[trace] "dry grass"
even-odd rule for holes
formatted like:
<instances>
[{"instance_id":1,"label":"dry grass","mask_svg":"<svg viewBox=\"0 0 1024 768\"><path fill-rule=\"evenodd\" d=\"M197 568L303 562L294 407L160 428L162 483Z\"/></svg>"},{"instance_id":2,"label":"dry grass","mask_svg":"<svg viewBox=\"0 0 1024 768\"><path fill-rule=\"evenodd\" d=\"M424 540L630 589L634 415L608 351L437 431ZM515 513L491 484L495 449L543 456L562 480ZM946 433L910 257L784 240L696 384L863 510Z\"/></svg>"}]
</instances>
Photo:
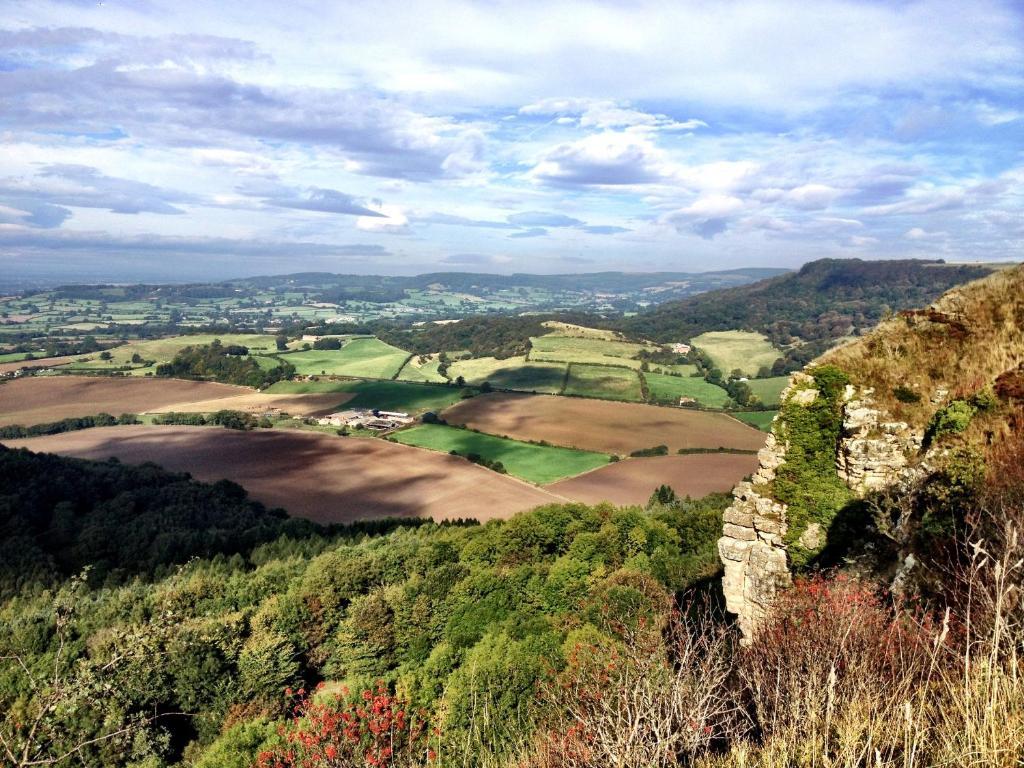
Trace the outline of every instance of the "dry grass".
<instances>
[{"instance_id":1,"label":"dry grass","mask_svg":"<svg viewBox=\"0 0 1024 768\"><path fill-rule=\"evenodd\" d=\"M928 400L942 388L952 397L970 394L993 383L998 375L1024 363L1024 265L998 272L949 292L932 305L933 313L907 313L883 322L866 337L826 354L821 362L838 364L858 385L875 388L875 400L897 418L919 426L927 422L935 408ZM899 386L908 387L923 396L919 404L898 402L892 393Z\"/></svg>"}]
</instances>

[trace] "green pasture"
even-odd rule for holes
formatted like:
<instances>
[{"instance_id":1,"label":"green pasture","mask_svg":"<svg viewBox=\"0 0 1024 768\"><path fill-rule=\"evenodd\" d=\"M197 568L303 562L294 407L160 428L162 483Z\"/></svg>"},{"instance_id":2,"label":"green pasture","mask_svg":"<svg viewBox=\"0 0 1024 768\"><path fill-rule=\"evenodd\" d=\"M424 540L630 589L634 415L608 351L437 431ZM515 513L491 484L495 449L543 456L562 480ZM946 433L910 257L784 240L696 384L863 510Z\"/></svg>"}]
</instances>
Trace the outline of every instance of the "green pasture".
<instances>
[{"instance_id":1,"label":"green pasture","mask_svg":"<svg viewBox=\"0 0 1024 768\"><path fill-rule=\"evenodd\" d=\"M551 394L560 393L565 380L566 363L537 362L518 356L504 359L488 357L457 361L449 367L448 374L452 381L461 375L466 382L479 385L487 380L494 388Z\"/></svg>"},{"instance_id":2,"label":"green pasture","mask_svg":"<svg viewBox=\"0 0 1024 768\"><path fill-rule=\"evenodd\" d=\"M604 465L610 460L606 454L552 446L542 446L444 425L423 424L392 434L393 438L401 443L443 452L455 451L461 455L475 453L492 462L501 462L509 474L536 484L548 484Z\"/></svg>"},{"instance_id":3,"label":"green pasture","mask_svg":"<svg viewBox=\"0 0 1024 768\"><path fill-rule=\"evenodd\" d=\"M738 369L748 376L755 376L764 365L770 367L782 354L766 337L759 333L732 330L708 332L692 338L691 343L705 352L726 377Z\"/></svg>"},{"instance_id":4,"label":"green pasture","mask_svg":"<svg viewBox=\"0 0 1024 768\"><path fill-rule=\"evenodd\" d=\"M530 360L537 362L561 362L628 366L638 369L642 363L634 357L641 351L650 348L640 344L579 336L546 335L531 338Z\"/></svg>"},{"instance_id":5,"label":"green pasture","mask_svg":"<svg viewBox=\"0 0 1024 768\"><path fill-rule=\"evenodd\" d=\"M280 381L265 390L268 394L296 394L338 392L354 393L355 397L344 404L345 408L366 408L413 413L428 411L440 411L461 400L462 390L454 387L431 384L384 380L350 380Z\"/></svg>"},{"instance_id":6,"label":"green pasture","mask_svg":"<svg viewBox=\"0 0 1024 768\"><path fill-rule=\"evenodd\" d=\"M410 354L374 338L357 338L346 342L340 350L308 350L282 354L281 359L291 363L299 375L336 375L371 378L390 379L400 370Z\"/></svg>"},{"instance_id":7,"label":"green pasture","mask_svg":"<svg viewBox=\"0 0 1024 768\"><path fill-rule=\"evenodd\" d=\"M637 372L630 369L606 366L571 364L563 394L595 398L638 401L642 400L642 393Z\"/></svg>"},{"instance_id":8,"label":"green pasture","mask_svg":"<svg viewBox=\"0 0 1024 768\"><path fill-rule=\"evenodd\" d=\"M414 354L402 368L397 377L398 380L438 383L444 383L448 381L439 371L440 361L438 355L429 355L424 363L420 363L420 356Z\"/></svg>"},{"instance_id":9,"label":"green pasture","mask_svg":"<svg viewBox=\"0 0 1024 768\"><path fill-rule=\"evenodd\" d=\"M731 412L730 415L741 421L757 428L763 431L770 431L772 422L778 411L772 410L762 411Z\"/></svg>"},{"instance_id":10,"label":"green pasture","mask_svg":"<svg viewBox=\"0 0 1024 768\"><path fill-rule=\"evenodd\" d=\"M781 392L787 385L789 380L789 376L780 376L762 379L751 379L746 382L754 394L767 406L775 406L779 404Z\"/></svg>"},{"instance_id":11,"label":"green pasture","mask_svg":"<svg viewBox=\"0 0 1024 768\"><path fill-rule=\"evenodd\" d=\"M701 377L680 376L674 376L652 373L643 373L648 387L648 400L657 403L677 404L681 397L688 397L693 398L701 405L714 408L723 408L731 401L728 393L722 388L708 382Z\"/></svg>"}]
</instances>

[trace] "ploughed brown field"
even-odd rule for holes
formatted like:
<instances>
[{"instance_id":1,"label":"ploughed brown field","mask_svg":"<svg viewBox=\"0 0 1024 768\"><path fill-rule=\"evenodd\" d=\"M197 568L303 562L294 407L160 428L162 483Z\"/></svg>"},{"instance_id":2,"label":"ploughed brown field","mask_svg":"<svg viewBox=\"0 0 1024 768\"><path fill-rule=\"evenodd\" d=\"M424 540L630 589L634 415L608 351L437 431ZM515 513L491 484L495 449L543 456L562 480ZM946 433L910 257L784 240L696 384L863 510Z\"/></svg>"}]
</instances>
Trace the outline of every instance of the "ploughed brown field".
<instances>
[{"instance_id":1,"label":"ploughed brown field","mask_svg":"<svg viewBox=\"0 0 1024 768\"><path fill-rule=\"evenodd\" d=\"M464 425L492 434L503 435L522 440L546 441L558 445L628 456L633 451L664 444L674 453L681 448L727 448L758 450L763 446L766 434L720 413L655 406L633 403L542 395L492 393L462 401L444 412L444 418L451 424Z\"/></svg>"},{"instance_id":2,"label":"ploughed brown field","mask_svg":"<svg viewBox=\"0 0 1024 768\"><path fill-rule=\"evenodd\" d=\"M41 358L30 361L26 360L4 363L0 363L0 373L10 373L25 368L36 368L53 367L70 363L82 357L84 355L70 355L61 357Z\"/></svg>"},{"instance_id":3,"label":"ploughed brown field","mask_svg":"<svg viewBox=\"0 0 1024 768\"><path fill-rule=\"evenodd\" d=\"M431 517L439 519L474 517L481 520L503 517L547 503L564 501L544 490L449 455L373 439L341 438L319 433L290 430L237 431L214 427L123 426L91 429L31 439L4 441L7 446L100 460L115 456L125 463L154 462L172 471L189 471L197 480L212 481L227 478L245 487L254 498L271 507L282 507L292 514L325 523L384 517Z\"/></svg>"},{"instance_id":4,"label":"ploughed brown field","mask_svg":"<svg viewBox=\"0 0 1024 768\"><path fill-rule=\"evenodd\" d=\"M607 465L590 472L546 486L547 490L572 500L590 504L606 501L619 505L645 504L656 488L662 484L670 485L679 496L701 497L713 492L728 492L745 476L757 471L758 456L750 454L691 454L670 456L629 459Z\"/></svg>"},{"instance_id":5,"label":"ploughed brown field","mask_svg":"<svg viewBox=\"0 0 1024 768\"><path fill-rule=\"evenodd\" d=\"M0 426L19 424L26 426L105 412L113 415L171 410L200 412L230 409L256 411L274 407L296 415L315 415L333 410L337 405L352 397L346 393L302 395L265 395L248 388L217 383L157 378L62 376L41 376L16 379L0 384Z\"/></svg>"}]
</instances>

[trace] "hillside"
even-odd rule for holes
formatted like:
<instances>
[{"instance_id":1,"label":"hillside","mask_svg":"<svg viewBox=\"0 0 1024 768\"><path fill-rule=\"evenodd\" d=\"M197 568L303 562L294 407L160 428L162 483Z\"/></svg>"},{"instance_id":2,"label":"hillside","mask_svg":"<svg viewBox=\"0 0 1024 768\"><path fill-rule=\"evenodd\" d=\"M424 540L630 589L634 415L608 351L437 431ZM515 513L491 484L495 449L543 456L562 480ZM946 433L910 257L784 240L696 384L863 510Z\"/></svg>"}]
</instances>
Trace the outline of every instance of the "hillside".
<instances>
[{"instance_id":1,"label":"hillside","mask_svg":"<svg viewBox=\"0 0 1024 768\"><path fill-rule=\"evenodd\" d=\"M1007 456L1019 456L1024 422L1024 269L1020 265L953 289L926 308L902 311L861 338L829 352L793 377L756 476L736 489L736 502L728 512L720 550L726 567L725 593L748 635L763 618L776 590L789 583L788 570L845 563L885 581L897 577L902 589L928 591L939 589L955 542L977 521L980 493L1005 481Z\"/></svg>"},{"instance_id":2,"label":"hillside","mask_svg":"<svg viewBox=\"0 0 1024 768\"><path fill-rule=\"evenodd\" d=\"M666 342L690 339L704 332L735 329L763 332L777 345L786 349L787 371L809 362L842 337L860 334L873 326L889 314L900 309L925 305L954 286L986 275L991 271L988 267L948 265L937 261L874 261L825 259L805 264L799 271L769 278L749 285L725 289L665 303L634 317L624 319L617 327L629 335Z\"/></svg>"}]
</instances>

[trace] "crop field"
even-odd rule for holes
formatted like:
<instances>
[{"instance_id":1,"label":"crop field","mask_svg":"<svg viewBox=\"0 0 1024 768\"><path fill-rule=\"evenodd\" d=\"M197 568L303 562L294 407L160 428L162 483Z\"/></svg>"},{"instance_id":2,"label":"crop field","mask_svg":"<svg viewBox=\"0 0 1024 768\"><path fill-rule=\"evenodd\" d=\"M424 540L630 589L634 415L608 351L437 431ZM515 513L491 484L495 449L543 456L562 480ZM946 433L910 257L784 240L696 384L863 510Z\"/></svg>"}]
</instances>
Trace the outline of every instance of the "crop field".
<instances>
[{"instance_id":1,"label":"crop field","mask_svg":"<svg viewBox=\"0 0 1024 768\"><path fill-rule=\"evenodd\" d=\"M545 335L531 338L530 361L537 361L599 364L627 366L639 369L641 362L634 357L639 351L650 348L641 344L578 336Z\"/></svg>"},{"instance_id":2,"label":"crop field","mask_svg":"<svg viewBox=\"0 0 1024 768\"><path fill-rule=\"evenodd\" d=\"M500 518L560 499L538 488L446 454L420 450L382 440L345 438L295 430L258 430L247 432L207 427L163 427L129 426L83 430L59 435L5 442L10 446L100 460L115 456L125 463L152 461L172 471L187 471L201 481L229 479L245 487L254 498L271 507L282 507L292 514L327 523L386 517L431 517L437 520L472 517L482 520Z\"/></svg>"},{"instance_id":3,"label":"crop field","mask_svg":"<svg viewBox=\"0 0 1024 768\"><path fill-rule=\"evenodd\" d=\"M768 410L766 411L758 411L732 412L731 415L743 422L766 432L770 431L772 422L778 410Z\"/></svg>"},{"instance_id":4,"label":"crop field","mask_svg":"<svg viewBox=\"0 0 1024 768\"><path fill-rule=\"evenodd\" d=\"M450 424L465 425L489 434L504 435L523 441L547 441L551 444L623 456L635 451L663 444L673 453L682 448L727 448L758 451L764 444L765 434L721 413L612 401L505 393L491 393L466 400L445 411L443 416Z\"/></svg>"},{"instance_id":5,"label":"crop field","mask_svg":"<svg viewBox=\"0 0 1024 768\"><path fill-rule=\"evenodd\" d=\"M86 416L106 412L116 416L124 412L137 413L173 406L175 410L189 410L188 403L242 396L259 396L250 389L226 384L169 379L114 377L37 376L17 379L0 384L0 425L20 424L26 426L57 421L65 418Z\"/></svg>"},{"instance_id":6,"label":"crop field","mask_svg":"<svg viewBox=\"0 0 1024 768\"><path fill-rule=\"evenodd\" d=\"M439 373L440 360L438 355L425 355L425 361L421 363L419 355L413 355L402 368L397 376L397 380L434 383L445 383L449 380Z\"/></svg>"},{"instance_id":7,"label":"crop field","mask_svg":"<svg viewBox=\"0 0 1024 768\"><path fill-rule=\"evenodd\" d=\"M488 357L457 361L450 366L448 373L453 380L461 374L468 383L477 384L487 381L496 388L551 394L559 393L564 385L567 365L563 363L552 363L528 361L524 356L499 359Z\"/></svg>"},{"instance_id":8,"label":"crop field","mask_svg":"<svg viewBox=\"0 0 1024 768\"><path fill-rule=\"evenodd\" d=\"M393 437L401 443L447 453L454 450L461 455L475 453L490 461L501 462L509 474L532 483L543 484L579 474L607 464L610 457L605 454L551 446L541 446L449 426L433 424L422 424L411 428L394 433Z\"/></svg>"},{"instance_id":9,"label":"crop field","mask_svg":"<svg viewBox=\"0 0 1024 768\"><path fill-rule=\"evenodd\" d=\"M789 376L780 376L762 379L750 379L747 383L753 393L767 406L775 406L779 404L781 392L787 385L789 381Z\"/></svg>"},{"instance_id":10,"label":"crop field","mask_svg":"<svg viewBox=\"0 0 1024 768\"><path fill-rule=\"evenodd\" d=\"M758 464L756 454L693 454L623 460L580 476L548 485L547 489L561 496L590 505L605 501L620 505L645 504L653 491L662 484L670 485L678 495L698 498L713 492L725 492L731 490L740 480L756 471Z\"/></svg>"},{"instance_id":11,"label":"crop field","mask_svg":"<svg viewBox=\"0 0 1024 768\"><path fill-rule=\"evenodd\" d=\"M691 339L692 344L707 353L725 376L738 369L748 376L755 376L763 365L770 368L781 353L766 337L758 333L731 330L704 333Z\"/></svg>"},{"instance_id":12,"label":"crop field","mask_svg":"<svg viewBox=\"0 0 1024 768\"><path fill-rule=\"evenodd\" d=\"M654 373L643 373L648 387L648 399L653 402L677 404L682 396L693 398L700 404L707 407L720 408L728 404L730 400L728 393L722 388L708 382L701 377L679 376L672 376Z\"/></svg>"},{"instance_id":13,"label":"crop field","mask_svg":"<svg viewBox=\"0 0 1024 768\"><path fill-rule=\"evenodd\" d=\"M31 361L19 361L0 363L0 373L6 373L16 371L22 368L40 368L62 366L80 359L83 357L82 355L66 356L47 358L41 358Z\"/></svg>"},{"instance_id":14,"label":"crop field","mask_svg":"<svg viewBox=\"0 0 1024 768\"><path fill-rule=\"evenodd\" d=\"M336 411L347 404L355 396L350 393L290 394L270 394L249 391L248 393L235 396L183 402L151 409L149 412L158 413L177 411L208 413L220 410L235 410L259 415L273 409L292 416L303 417L323 416Z\"/></svg>"},{"instance_id":15,"label":"crop field","mask_svg":"<svg viewBox=\"0 0 1024 768\"><path fill-rule=\"evenodd\" d=\"M428 411L440 411L459 401L462 394L460 389L449 386L385 380L341 380L329 381L322 380L306 382L280 381L265 390L267 394L346 393L352 396L345 406L355 408L366 408L417 413Z\"/></svg>"},{"instance_id":16,"label":"crop field","mask_svg":"<svg viewBox=\"0 0 1024 768\"><path fill-rule=\"evenodd\" d=\"M295 366L297 373L303 375L337 375L370 378L389 379L396 375L410 354L374 338L357 338L346 342L340 350L309 350L282 354L280 358Z\"/></svg>"},{"instance_id":17,"label":"crop field","mask_svg":"<svg viewBox=\"0 0 1024 768\"><path fill-rule=\"evenodd\" d=\"M605 366L572 364L570 368L563 394L594 398L640 401L642 397L641 387L637 372L629 369Z\"/></svg>"}]
</instances>

